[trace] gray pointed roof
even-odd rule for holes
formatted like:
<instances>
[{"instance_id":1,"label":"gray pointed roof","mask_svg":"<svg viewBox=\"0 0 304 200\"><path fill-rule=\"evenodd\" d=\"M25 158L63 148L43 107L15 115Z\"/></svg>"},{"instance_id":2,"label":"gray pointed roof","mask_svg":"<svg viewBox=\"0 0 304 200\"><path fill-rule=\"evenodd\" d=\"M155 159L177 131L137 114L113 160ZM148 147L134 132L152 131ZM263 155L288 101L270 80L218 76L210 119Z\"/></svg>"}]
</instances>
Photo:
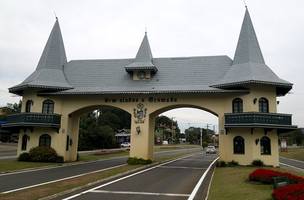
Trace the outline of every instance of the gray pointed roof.
<instances>
[{"instance_id":1,"label":"gray pointed roof","mask_svg":"<svg viewBox=\"0 0 304 200\"><path fill-rule=\"evenodd\" d=\"M263 56L259 45L253 25L251 19L248 9L246 8L245 14L242 26L240 33L238 42L233 62L233 65L237 64L248 63L248 62L261 63L265 64Z\"/></svg>"},{"instance_id":2,"label":"gray pointed roof","mask_svg":"<svg viewBox=\"0 0 304 200\"><path fill-rule=\"evenodd\" d=\"M139 49L133 62L126 66L125 68L127 72L129 72L135 70L142 70L147 69L156 72L157 70L156 66L153 63L153 58L151 50L148 39L147 33L145 31L145 34Z\"/></svg>"},{"instance_id":3,"label":"gray pointed roof","mask_svg":"<svg viewBox=\"0 0 304 200\"><path fill-rule=\"evenodd\" d=\"M66 54L65 52L64 45L58 20L57 18L44 49L37 66L35 71L20 84L13 87L9 89L11 93L12 92L19 93L23 91L24 89L29 88L57 89L61 90L62 89L68 89L73 87L67 82L65 75L63 71L63 67L67 62Z\"/></svg>"},{"instance_id":4,"label":"gray pointed roof","mask_svg":"<svg viewBox=\"0 0 304 200\"><path fill-rule=\"evenodd\" d=\"M291 89L292 84L280 78L266 65L260 48L254 28L252 23L248 9L246 8L244 19L242 25L234 58L231 68L227 72L221 79L215 82L212 86L220 88L226 88L238 86L248 84L265 84L278 86L277 89L282 90L283 94Z\"/></svg>"}]
</instances>

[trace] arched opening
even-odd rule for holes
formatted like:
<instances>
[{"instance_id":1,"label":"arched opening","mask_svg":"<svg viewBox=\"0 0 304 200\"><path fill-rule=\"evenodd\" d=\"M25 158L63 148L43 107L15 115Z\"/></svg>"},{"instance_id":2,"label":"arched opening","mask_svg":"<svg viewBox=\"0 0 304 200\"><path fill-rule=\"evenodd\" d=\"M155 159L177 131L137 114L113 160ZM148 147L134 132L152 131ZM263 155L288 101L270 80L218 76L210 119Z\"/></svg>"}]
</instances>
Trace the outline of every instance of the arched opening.
<instances>
[{"instance_id":1,"label":"arched opening","mask_svg":"<svg viewBox=\"0 0 304 200\"><path fill-rule=\"evenodd\" d=\"M209 146L213 146L218 147L218 118L216 112L201 107L189 105L176 105L163 108L156 111L150 115L154 116L155 123L154 136L155 152L162 148L166 148L169 146L175 146L172 148L178 148L185 144L197 145L205 147Z\"/></svg>"},{"instance_id":2,"label":"arched opening","mask_svg":"<svg viewBox=\"0 0 304 200\"><path fill-rule=\"evenodd\" d=\"M75 140L78 136L78 142L75 144L78 151L83 151L100 149L104 149L119 148L122 144L126 143L130 143L131 114L126 111L117 107L109 106L95 105L97 106L90 106L79 109L70 114L70 118L74 121L79 120L78 128L77 132L74 132L69 136L66 142L66 150L69 151L71 145L68 140Z\"/></svg>"},{"instance_id":3,"label":"arched opening","mask_svg":"<svg viewBox=\"0 0 304 200\"><path fill-rule=\"evenodd\" d=\"M48 99L44 101L43 102L42 109L42 113L47 114L53 114L54 112L54 101L53 101L49 99Z\"/></svg>"},{"instance_id":4,"label":"arched opening","mask_svg":"<svg viewBox=\"0 0 304 200\"><path fill-rule=\"evenodd\" d=\"M33 101L31 100L27 100L26 103L25 112L29 113L30 111L31 113L31 108L33 104Z\"/></svg>"},{"instance_id":5,"label":"arched opening","mask_svg":"<svg viewBox=\"0 0 304 200\"><path fill-rule=\"evenodd\" d=\"M264 136L260 139L261 155L271 155L271 141L269 137L265 136Z\"/></svg>"},{"instance_id":6,"label":"arched opening","mask_svg":"<svg viewBox=\"0 0 304 200\"><path fill-rule=\"evenodd\" d=\"M47 134L44 134L40 136L39 139L39 146L42 147L51 147L51 136Z\"/></svg>"},{"instance_id":7,"label":"arched opening","mask_svg":"<svg viewBox=\"0 0 304 200\"><path fill-rule=\"evenodd\" d=\"M263 97L259 99L259 112L268 113L269 111L269 103L267 99Z\"/></svg>"},{"instance_id":8,"label":"arched opening","mask_svg":"<svg viewBox=\"0 0 304 200\"><path fill-rule=\"evenodd\" d=\"M233 148L234 154L245 154L245 143L244 138L240 136L236 136L235 138L234 136L233 143Z\"/></svg>"},{"instance_id":9,"label":"arched opening","mask_svg":"<svg viewBox=\"0 0 304 200\"><path fill-rule=\"evenodd\" d=\"M239 98L237 98L233 100L232 105L232 109L233 113L242 113L243 111L243 100Z\"/></svg>"},{"instance_id":10,"label":"arched opening","mask_svg":"<svg viewBox=\"0 0 304 200\"><path fill-rule=\"evenodd\" d=\"M23 151L27 149L27 145L28 137L27 135L23 135L22 138L21 150Z\"/></svg>"}]
</instances>

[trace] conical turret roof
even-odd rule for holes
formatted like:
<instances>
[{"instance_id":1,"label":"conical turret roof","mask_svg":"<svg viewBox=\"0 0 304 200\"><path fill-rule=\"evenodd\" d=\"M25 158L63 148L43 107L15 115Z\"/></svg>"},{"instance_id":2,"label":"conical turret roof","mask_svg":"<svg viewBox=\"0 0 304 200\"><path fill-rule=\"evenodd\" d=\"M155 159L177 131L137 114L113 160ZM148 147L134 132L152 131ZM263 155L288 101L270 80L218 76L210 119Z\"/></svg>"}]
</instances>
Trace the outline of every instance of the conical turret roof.
<instances>
[{"instance_id":1,"label":"conical turret roof","mask_svg":"<svg viewBox=\"0 0 304 200\"><path fill-rule=\"evenodd\" d=\"M278 95L282 95L286 93L292 88L292 84L280 78L266 65L260 48L254 28L251 19L248 9L246 8L245 15L243 21L233 62L231 67L222 78L212 85L213 87L224 88L235 88L236 86L240 86L248 84L261 84L272 85L277 86Z\"/></svg>"},{"instance_id":2,"label":"conical turret roof","mask_svg":"<svg viewBox=\"0 0 304 200\"><path fill-rule=\"evenodd\" d=\"M251 19L250 15L247 8L246 9L245 14L242 26L240 33L238 42L233 62L233 65L251 62L265 64L263 56L259 45L253 25Z\"/></svg>"},{"instance_id":3,"label":"conical turret roof","mask_svg":"<svg viewBox=\"0 0 304 200\"><path fill-rule=\"evenodd\" d=\"M133 62L129 64L125 67L126 71L141 70L147 69L151 70L155 72L157 71L157 69L153 63L153 58L148 38L146 31L145 34L139 49Z\"/></svg>"},{"instance_id":4,"label":"conical turret roof","mask_svg":"<svg viewBox=\"0 0 304 200\"><path fill-rule=\"evenodd\" d=\"M35 71L27 78L20 84L13 87L9 89L10 92L19 93L23 91L24 89L29 88L57 89L59 90L72 88L69 83L68 83L64 74L63 67L67 62L66 54L65 52L64 45L58 20L56 17L56 21L53 27L49 37L39 61Z\"/></svg>"}]
</instances>

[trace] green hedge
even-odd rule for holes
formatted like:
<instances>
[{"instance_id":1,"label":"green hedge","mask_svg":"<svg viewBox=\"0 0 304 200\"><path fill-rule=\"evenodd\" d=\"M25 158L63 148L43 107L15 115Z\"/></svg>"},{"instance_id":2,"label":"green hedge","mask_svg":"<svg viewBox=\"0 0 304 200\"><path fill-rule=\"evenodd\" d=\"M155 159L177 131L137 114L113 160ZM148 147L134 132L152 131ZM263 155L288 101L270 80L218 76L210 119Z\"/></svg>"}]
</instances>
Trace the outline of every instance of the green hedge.
<instances>
[{"instance_id":1,"label":"green hedge","mask_svg":"<svg viewBox=\"0 0 304 200\"><path fill-rule=\"evenodd\" d=\"M149 159L147 160L141 158L133 157L129 157L127 161L128 164L131 165L142 165L151 164L152 162L153 161Z\"/></svg>"},{"instance_id":2,"label":"green hedge","mask_svg":"<svg viewBox=\"0 0 304 200\"><path fill-rule=\"evenodd\" d=\"M18 160L21 161L41 162L53 162L62 163L64 162L64 158L62 156L58 156L56 152L53 148L49 147L35 147L31 149L30 149L29 153L23 153L19 155Z\"/></svg>"}]
</instances>

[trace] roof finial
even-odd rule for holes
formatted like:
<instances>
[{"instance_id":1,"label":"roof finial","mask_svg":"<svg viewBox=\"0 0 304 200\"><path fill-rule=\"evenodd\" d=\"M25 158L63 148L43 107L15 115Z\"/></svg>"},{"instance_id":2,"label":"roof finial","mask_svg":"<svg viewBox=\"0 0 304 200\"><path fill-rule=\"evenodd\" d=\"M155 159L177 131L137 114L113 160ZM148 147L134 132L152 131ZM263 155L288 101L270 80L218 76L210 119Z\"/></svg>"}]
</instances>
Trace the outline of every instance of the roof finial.
<instances>
[{"instance_id":1,"label":"roof finial","mask_svg":"<svg viewBox=\"0 0 304 200\"><path fill-rule=\"evenodd\" d=\"M247 8L246 0L243 0L246 10Z\"/></svg>"},{"instance_id":2,"label":"roof finial","mask_svg":"<svg viewBox=\"0 0 304 200\"><path fill-rule=\"evenodd\" d=\"M58 20L58 18L55 11L53 9L53 12L55 16L56 20Z\"/></svg>"},{"instance_id":3,"label":"roof finial","mask_svg":"<svg viewBox=\"0 0 304 200\"><path fill-rule=\"evenodd\" d=\"M147 27L145 25L145 35L147 35Z\"/></svg>"}]
</instances>

